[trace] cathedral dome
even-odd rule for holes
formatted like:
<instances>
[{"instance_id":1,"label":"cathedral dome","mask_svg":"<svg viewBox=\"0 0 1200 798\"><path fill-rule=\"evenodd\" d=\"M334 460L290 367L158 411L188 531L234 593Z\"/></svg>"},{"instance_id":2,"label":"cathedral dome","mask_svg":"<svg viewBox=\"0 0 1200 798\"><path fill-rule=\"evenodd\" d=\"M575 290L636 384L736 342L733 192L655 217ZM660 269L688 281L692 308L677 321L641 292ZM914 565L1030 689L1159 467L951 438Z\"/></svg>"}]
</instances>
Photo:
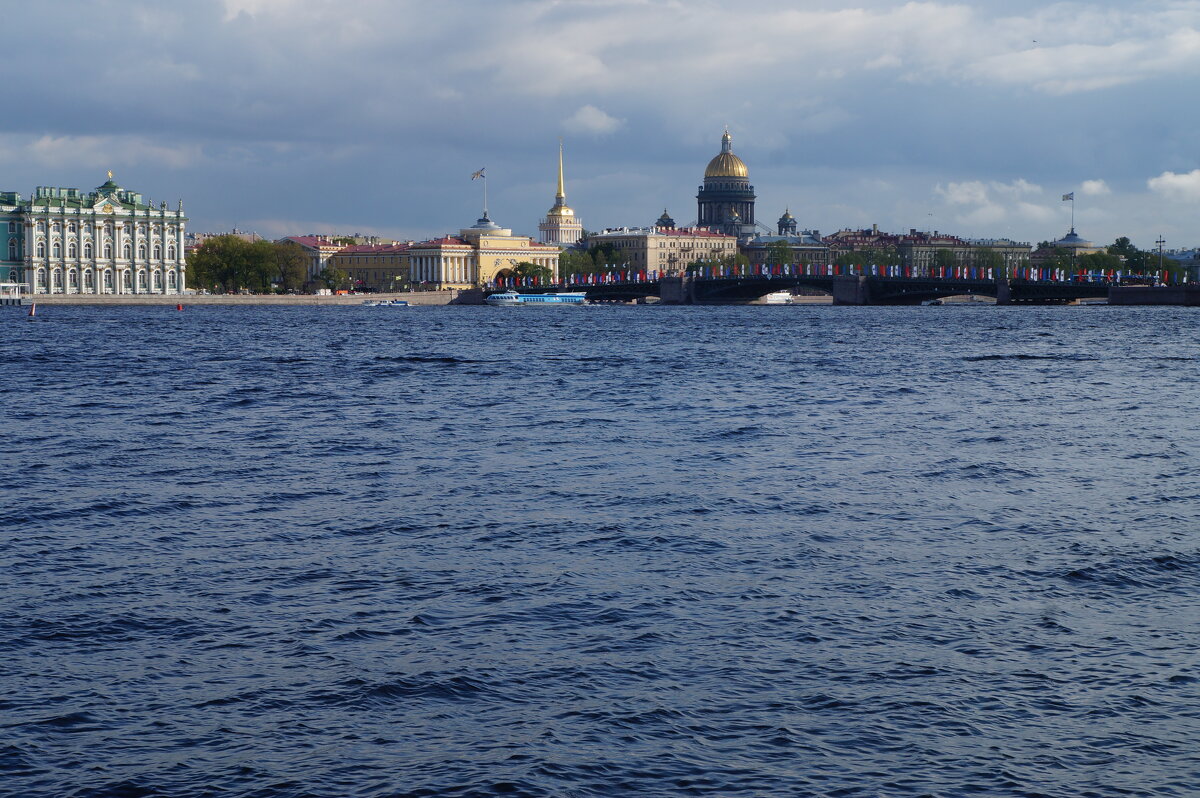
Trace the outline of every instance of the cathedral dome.
<instances>
[{"instance_id":1,"label":"cathedral dome","mask_svg":"<svg viewBox=\"0 0 1200 798\"><path fill-rule=\"evenodd\" d=\"M748 178L748 170L744 162L732 152L731 137L727 129L722 137L721 152L709 162L704 174L704 178Z\"/></svg>"}]
</instances>

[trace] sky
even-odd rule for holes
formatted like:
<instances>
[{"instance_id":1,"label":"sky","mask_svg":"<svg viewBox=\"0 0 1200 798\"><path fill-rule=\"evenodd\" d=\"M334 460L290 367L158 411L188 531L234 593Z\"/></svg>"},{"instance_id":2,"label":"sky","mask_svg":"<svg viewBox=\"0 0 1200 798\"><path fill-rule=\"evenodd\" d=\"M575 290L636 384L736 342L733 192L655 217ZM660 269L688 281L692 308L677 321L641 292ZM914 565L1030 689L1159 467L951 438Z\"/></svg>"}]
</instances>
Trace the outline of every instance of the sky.
<instances>
[{"instance_id":1,"label":"sky","mask_svg":"<svg viewBox=\"0 0 1200 798\"><path fill-rule=\"evenodd\" d=\"M1169 248L1200 245L1200 0L1054 3L999 0L952 2L709 0L338 0L60 0L9 5L4 12L7 50L0 142L0 188L28 195L39 185L93 188L111 168L120 184L173 207L182 197L193 231L250 230L271 238L304 233L363 233L404 240L428 238L472 225L482 209L481 183L469 176L486 166L490 216L518 234L532 235L554 199L559 137L566 152L567 199L588 229L650 225L666 207L681 226L696 220L695 191L727 125L758 195L757 218L771 227L787 207L803 227L829 233L842 228L922 229L975 238L1004 237L1035 243L1067 233L1072 207L1061 196L1073 191L1078 234L1102 244L1124 235L1146 249L1161 235Z\"/></svg>"}]
</instances>

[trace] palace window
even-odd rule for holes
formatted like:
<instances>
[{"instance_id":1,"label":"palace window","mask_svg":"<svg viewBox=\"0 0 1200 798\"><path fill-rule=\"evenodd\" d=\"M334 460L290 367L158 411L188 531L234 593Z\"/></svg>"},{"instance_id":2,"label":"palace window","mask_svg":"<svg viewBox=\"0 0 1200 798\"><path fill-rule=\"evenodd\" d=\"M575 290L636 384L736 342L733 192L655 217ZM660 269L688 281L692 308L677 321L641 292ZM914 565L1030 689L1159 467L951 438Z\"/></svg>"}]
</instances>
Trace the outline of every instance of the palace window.
<instances>
[{"instance_id":1,"label":"palace window","mask_svg":"<svg viewBox=\"0 0 1200 798\"><path fill-rule=\"evenodd\" d=\"M36 252L37 258L45 257L46 248L44 242L39 241L37 245Z\"/></svg>"},{"instance_id":2,"label":"palace window","mask_svg":"<svg viewBox=\"0 0 1200 798\"><path fill-rule=\"evenodd\" d=\"M61 224L55 221L52 225L52 232L56 234L61 233Z\"/></svg>"},{"instance_id":3,"label":"palace window","mask_svg":"<svg viewBox=\"0 0 1200 798\"><path fill-rule=\"evenodd\" d=\"M83 256L86 260L92 258L93 250L92 244L90 241L84 243L83 248Z\"/></svg>"},{"instance_id":4,"label":"palace window","mask_svg":"<svg viewBox=\"0 0 1200 798\"><path fill-rule=\"evenodd\" d=\"M91 291L93 287L92 279L93 275L91 270L86 270L83 272L82 283L84 290Z\"/></svg>"},{"instance_id":5,"label":"palace window","mask_svg":"<svg viewBox=\"0 0 1200 798\"><path fill-rule=\"evenodd\" d=\"M176 250L174 245L168 246L167 255L168 260L175 260L176 256Z\"/></svg>"},{"instance_id":6,"label":"palace window","mask_svg":"<svg viewBox=\"0 0 1200 798\"><path fill-rule=\"evenodd\" d=\"M144 244L139 244L138 249L138 260L144 260L146 256L146 248Z\"/></svg>"},{"instance_id":7,"label":"palace window","mask_svg":"<svg viewBox=\"0 0 1200 798\"><path fill-rule=\"evenodd\" d=\"M161 259L161 246L155 245L153 249L153 259L157 260Z\"/></svg>"},{"instance_id":8,"label":"palace window","mask_svg":"<svg viewBox=\"0 0 1200 798\"><path fill-rule=\"evenodd\" d=\"M127 260L132 257L132 248L130 244L126 243L123 248L123 258Z\"/></svg>"},{"instance_id":9,"label":"palace window","mask_svg":"<svg viewBox=\"0 0 1200 798\"><path fill-rule=\"evenodd\" d=\"M112 247L111 243L105 243L103 250L103 257L106 259L112 259Z\"/></svg>"},{"instance_id":10,"label":"palace window","mask_svg":"<svg viewBox=\"0 0 1200 798\"><path fill-rule=\"evenodd\" d=\"M52 255L55 259L61 257L61 245L57 242L55 242L52 247Z\"/></svg>"},{"instance_id":11,"label":"palace window","mask_svg":"<svg viewBox=\"0 0 1200 798\"><path fill-rule=\"evenodd\" d=\"M77 229L77 226L75 222L68 223L68 233L76 233Z\"/></svg>"},{"instance_id":12,"label":"palace window","mask_svg":"<svg viewBox=\"0 0 1200 798\"><path fill-rule=\"evenodd\" d=\"M41 232L45 232L45 223L42 221L38 221L36 225L36 231L40 233Z\"/></svg>"},{"instance_id":13,"label":"palace window","mask_svg":"<svg viewBox=\"0 0 1200 798\"><path fill-rule=\"evenodd\" d=\"M8 246L8 257L9 261L17 259L17 241L14 239L10 239Z\"/></svg>"},{"instance_id":14,"label":"palace window","mask_svg":"<svg viewBox=\"0 0 1200 798\"><path fill-rule=\"evenodd\" d=\"M71 242L68 246L68 258L75 258L77 255L77 247L75 243Z\"/></svg>"}]
</instances>

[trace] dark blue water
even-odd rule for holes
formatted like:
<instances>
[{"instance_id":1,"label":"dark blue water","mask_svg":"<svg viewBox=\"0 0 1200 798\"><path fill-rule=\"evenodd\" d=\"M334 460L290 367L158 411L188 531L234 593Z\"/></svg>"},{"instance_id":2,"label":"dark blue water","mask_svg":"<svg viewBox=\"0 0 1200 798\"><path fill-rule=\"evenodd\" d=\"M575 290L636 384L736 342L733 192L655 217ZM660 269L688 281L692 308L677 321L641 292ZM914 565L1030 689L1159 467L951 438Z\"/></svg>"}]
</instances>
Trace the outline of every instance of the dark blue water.
<instances>
[{"instance_id":1,"label":"dark blue water","mask_svg":"<svg viewBox=\"0 0 1200 798\"><path fill-rule=\"evenodd\" d=\"M16 308L0 315L6 349L0 369L0 794L7 796L1125 796L1196 796L1200 781L1200 426L1196 422L1200 340L1195 310L1119 308L284 308L49 308L31 325Z\"/></svg>"}]
</instances>

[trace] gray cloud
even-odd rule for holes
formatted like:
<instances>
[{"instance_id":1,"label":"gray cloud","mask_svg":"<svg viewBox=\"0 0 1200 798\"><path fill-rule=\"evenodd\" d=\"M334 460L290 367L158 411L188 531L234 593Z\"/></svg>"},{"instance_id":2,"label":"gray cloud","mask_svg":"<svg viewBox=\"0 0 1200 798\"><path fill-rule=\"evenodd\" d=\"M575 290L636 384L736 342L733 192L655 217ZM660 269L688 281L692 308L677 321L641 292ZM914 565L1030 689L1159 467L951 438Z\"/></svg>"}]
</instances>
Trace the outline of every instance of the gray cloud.
<instances>
[{"instance_id":1,"label":"gray cloud","mask_svg":"<svg viewBox=\"0 0 1200 798\"><path fill-rule=\"evenodd\" d=\"M494 215L528 233L552 200L556 137L567 132L568 194L589 227L648 223L667 205L681 222L694 216L694 188L727 123L760 195L760 217L771 220L788 204L806 225L824 229L875 222L897 230L934 223L965 235L1013 235L1033 240L1063 233L1054 203L1005 193L996 186L1037 185L1050 198L1090 181L1103 181L1112 193L1094 193L1080 209L1081 232L1103 241L1125 233L1144 242L1164 228L1192 237L1190 193L1153 191L1146 180L1167 173L1186 176L1199 166L1192 137L1198 111L1171 99L1189 95L1200 56L1200 2L971 3L861 2L851 9L830 3L628 0L432 3L386 0L205 0L170 4L137 0L71 1L9 8L9 73L1 91L7 109L0 141L6 188L28 192L35 184L94 185L111 165L125 184L158 198L184 197L196 228L260 221L268 233L303 232L313 223L415 236L448 231L476 218L479 199L466 177L482 163L489 167ZM948 187L979 184L986 190L981 203L951 202Z\"/></svg>"}]
</instances>

